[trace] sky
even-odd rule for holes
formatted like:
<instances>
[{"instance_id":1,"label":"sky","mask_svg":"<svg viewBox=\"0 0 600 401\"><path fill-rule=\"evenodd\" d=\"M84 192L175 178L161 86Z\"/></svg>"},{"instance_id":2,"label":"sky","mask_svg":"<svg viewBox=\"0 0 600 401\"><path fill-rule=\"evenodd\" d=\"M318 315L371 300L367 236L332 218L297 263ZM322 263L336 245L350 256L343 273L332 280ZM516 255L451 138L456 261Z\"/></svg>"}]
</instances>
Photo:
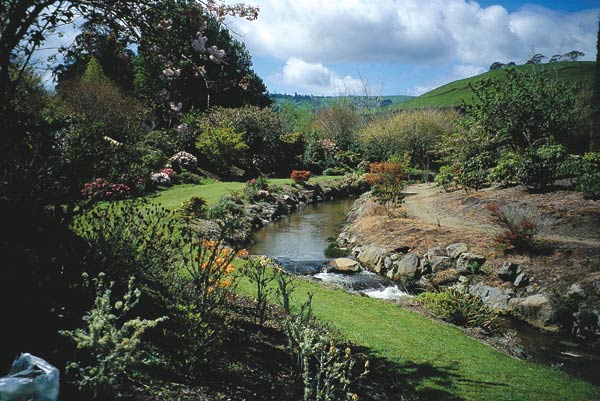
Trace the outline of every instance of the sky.
<instances>
[{"instance_id":1,"label":"sky","mask_svg":"<svg viewBox=\"0 0 600 401\"><path fill-rule=\"evenodd\" d=\"M254 69L263 80L271 93L330 95L362 94L379 95L418 95L452 81L485 72L494 61L523 63L535 53L541 53L549 57L576 49L585 53L581 60L595 60L600 0L541 0L528 2L516 0L497 1L489 0L472 1L468 0L246 0L247 4L260 6L260 15L257 21L234 19L226 21L236 38L245 43L253 59Z\"/></svg>"}]
</instances>

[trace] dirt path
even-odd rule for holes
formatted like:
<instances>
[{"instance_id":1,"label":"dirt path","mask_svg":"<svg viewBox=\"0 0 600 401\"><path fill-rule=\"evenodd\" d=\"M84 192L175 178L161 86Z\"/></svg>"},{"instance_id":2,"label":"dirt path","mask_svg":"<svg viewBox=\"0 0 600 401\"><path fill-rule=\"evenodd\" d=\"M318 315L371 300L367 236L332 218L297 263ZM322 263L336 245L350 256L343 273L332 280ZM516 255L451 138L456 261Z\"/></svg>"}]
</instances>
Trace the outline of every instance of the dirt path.
<instances>
[{"instance_id":1,"label":"dirt path","mask_svg":"<svg viewBox=\"0 0 600 401\"><path fill-rule=\"evenodd\" d=\"M444 201L445 192L431 182L425 184L416 184L407 187L404 192L408 195L405 199L404 208L408 216L412 218L418 219L428 224L454 229L462 229L481 233L492 234L499 230L495 227L485 223L474 221L472 217L462 214L460 210L449 210L439 203ZM540 234L538 238L555 242L576 244L594 247L600 246L599 240L566 235ZM479 221L483 219L483 214L487 212L482 208Z\"/></svg>"}]
</instances>

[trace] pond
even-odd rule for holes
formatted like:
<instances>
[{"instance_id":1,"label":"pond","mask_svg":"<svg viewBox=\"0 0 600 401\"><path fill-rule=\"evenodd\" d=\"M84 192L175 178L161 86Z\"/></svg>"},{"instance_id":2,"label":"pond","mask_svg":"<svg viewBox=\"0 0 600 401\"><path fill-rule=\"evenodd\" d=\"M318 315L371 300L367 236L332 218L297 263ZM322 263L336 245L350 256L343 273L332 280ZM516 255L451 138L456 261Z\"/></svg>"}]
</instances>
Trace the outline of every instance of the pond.
<instances>
[{"instance_id":1,"label":"pond","mask_svg":"<svg viewBox=\"0 0 600 401\"><path fill-rule=\"evenodd\" d=\"M268 225L255 233L253 245L249 249L250 254L265 255L276 260L287 270L297 274L306 275L334 286L338 286L352 292L361 293L375 298L394 299L407 295L388 279L365 270L353 275L330 273L326 272L325 268L330 259L325 257L324 251L329 243L328 239L337 237L345 221L346 215L354 202L353 198L339 200L308 205L289 215L283 217L279 220Z\"/></svg>"}]
</instances>

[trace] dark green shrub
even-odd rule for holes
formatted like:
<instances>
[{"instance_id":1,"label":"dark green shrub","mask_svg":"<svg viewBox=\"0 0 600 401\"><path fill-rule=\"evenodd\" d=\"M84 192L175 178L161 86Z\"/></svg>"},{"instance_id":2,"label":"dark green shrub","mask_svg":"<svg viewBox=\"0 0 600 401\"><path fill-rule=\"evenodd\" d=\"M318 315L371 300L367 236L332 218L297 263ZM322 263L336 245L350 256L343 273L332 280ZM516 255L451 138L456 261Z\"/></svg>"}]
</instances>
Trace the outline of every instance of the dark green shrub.
<instances>
[{"instance_id":1,"label":"dark green shrub","mask_svg":"<svg viewBox=\"0 0 600 401\"><path fill-rule=\"evenodd\" d=\"M496 329L496 318L492 311L482 302L480 298L461 291L455 288L449 288L444 291L435 293L431 292L424 292L416 297L417 302L421 304L436 316L459 326L472 327L480 327L492 331Z\"/></svg>"},{"instance_id":2,"label":"dark green shrub","mask_svg":"<svg viewBox=\"0 0 600 401\"><path fill-rule=\"evenodd\" d=\"M334 176L340 176L352 171L353 170L347 167L331 167L324 170L322 171L323 175Z\"/></svg>"},{"instance_id":3,"label":"dark green shrub","mask_svg":"<svg viewBox=\"0 0 600 401\"><path fill-rule=\"evenodd\" d=\"M181 207L178 212L180 216L186 219L195 219L205 217L207 210L207 201L203 197L195 196L183 202Z\"/></svg>"},{"instance_id":4,"label":"dark green shrub","mask_svg":"<svg viewBox=\"0 0 600 401\"><path fill-rule=\"evenodd\" d=\"M455 168L452 166L441 166L439 171L434 180L437 185L443 187L445 191L449 191L449 190L454 183L455 175Z\"/></svg>"},{"instance_id":5,"label":"dark green shrub","mask_svg":"<svg viewBox=\"0 0 600 401\"><path fill-rule=\"evenodd\" d=\"M456 177L457 183L466 189L473 189L477 191L482 188L487 182L490 168L493 164L493 157L489 152L483 151L475 156L469 158L463 162L459 169Z\"/></svg>"},{"instance_id":6,"label":"dark green shrub","mask_svg":"<svg viewBox=\"0 0 600 401\"><path fill-rule=\"evenodd\" d=\"M337 241L330 241L324 252L325 257L330 258L338 258L347 256L350 252L346 249L341 249L338 244Z\"/></svg>"},{"instance_id":7,"label":"dark green shrub","mask_svg":"<svg viewBox=\"0 0 600 401\"><path fill-rule=\"evenodd\" d=\"M579 182L577 186L577 190L583 193L586 198L593 199L600 199L600 173L589 173L583 175L579 180Z\"/></svg>"},{"instance_id":8,"label":"dark green shrub","mask_svg":"<svg viewBox=\"0 0 600 401\"><path fill-rule=\"evenodd\" d=\"M508 151L503 153L500 159L495 166L490 171L489 177L490 181L497 182L503 186L507 186L519 183L520 178L523 174L522 169L524 165L522 155L512 151Z\"/></svg>"},{"instance_id":9,"label":"dark green shrub","mask_svg":"<svg viewBox=\"0 0 600 401\"><path fill-rule=\"evenodd\" d=\"M189 171L183 170L178 175L179 181L184 184L191 184L198 185L203 183L203 177L197 174L193 173Z\"/></svg>"}]
</instances>

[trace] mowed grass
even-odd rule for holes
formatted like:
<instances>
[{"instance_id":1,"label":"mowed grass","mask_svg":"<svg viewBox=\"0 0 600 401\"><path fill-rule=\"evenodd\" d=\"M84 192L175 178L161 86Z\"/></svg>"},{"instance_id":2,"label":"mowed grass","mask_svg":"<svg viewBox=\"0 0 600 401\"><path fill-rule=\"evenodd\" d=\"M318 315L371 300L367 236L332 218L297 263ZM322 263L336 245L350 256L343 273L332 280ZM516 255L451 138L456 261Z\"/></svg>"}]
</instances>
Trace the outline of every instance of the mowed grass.
<instances>
[{"instance_id":1,"label":"mowed grass","mask_svg":"<svg viewBox=\"0 0 600 401\"><path fill-rule=\"evenodd\" d=\"M228 182L206 181L206 183L198 185L179 185L158 192L156 196L150 198L151 201L160 204L167 209L174 210L179 208L184 201L189 199L194 196L200 196L206 199L209 206L215 204L223 197L230 194L233 191L242 191L246 182ZM313 184L336 180L342 178L341 176L313 176L308 182ZM284 185L293 183L292 179L268 179L269 185Z\"/></svg>"},{"instance_id":2,"label":"mowed grass","mask_svg":"<svg viewBox=\"0 0 600 401\"><path fill-rule=\"evenodd\" d=\"M505 73L501 70L494 70L472 77L451 82L406 102L400 104L396 107L400 109L421 108L457 107L462 105L463 101L467 104L473 104L473 94L469 87L469 83L474 83L483 79L493 78L501 80L505 78ZM514 67L523 72L540 72L558 80L567 83L580 84L588 88L592 87L595 68L595 62L561 62L550 64L543 64L534 66L530 65L522 65Z\"/></svg>"},{"instance_id":3,"label":"mowed grass","mask_svg":"<svg viewBox=\"0 0 600 401\"><path fill-rule=\"evenodd\" d=\"M456 327L435 321L391 303L350 294L340 290L327 289L315 283L298 279L298 286L294 296L297 302L303 302L308 291L314 293L313 304L315 316L338 330L344 338L369 349L377 356L399 368L403 377L398 379L409 384L416 392L420 400L522 401L589 401L600 400L600 392L598 388L586 382L573 378L553 369L513 358L467 336ZM236 291L244 295L255 296L255 289L247 279L241 278Z\"/></svg>"}]
</instances>

